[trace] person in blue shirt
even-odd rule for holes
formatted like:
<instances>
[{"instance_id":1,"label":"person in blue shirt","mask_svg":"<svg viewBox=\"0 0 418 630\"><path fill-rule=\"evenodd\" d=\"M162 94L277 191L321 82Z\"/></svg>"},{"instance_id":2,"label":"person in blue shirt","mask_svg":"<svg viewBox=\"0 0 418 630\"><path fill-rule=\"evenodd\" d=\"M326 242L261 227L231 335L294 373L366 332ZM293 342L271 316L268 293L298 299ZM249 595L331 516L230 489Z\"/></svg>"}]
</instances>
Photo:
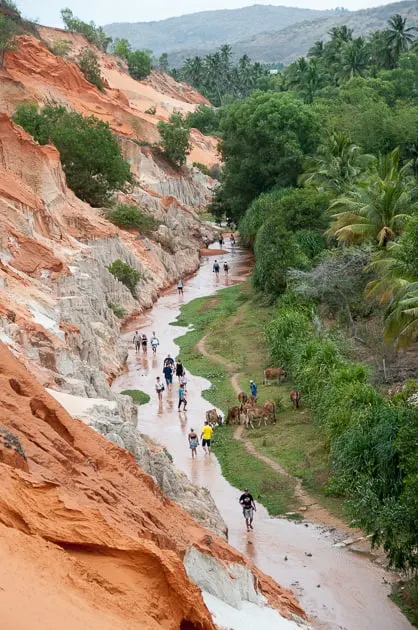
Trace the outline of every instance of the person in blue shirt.
<instances>
[{"instance_id":1,"label":"person in blue shirt","mask_svg":"<svg viewBox=\"0 0 418 630\"><path fill-rule=\"evenodd\" d=\"M251 395L254 400L256 400L257 396L257 386L253 380L250 380L250 387Z\"/></svg>"}]
</instances>

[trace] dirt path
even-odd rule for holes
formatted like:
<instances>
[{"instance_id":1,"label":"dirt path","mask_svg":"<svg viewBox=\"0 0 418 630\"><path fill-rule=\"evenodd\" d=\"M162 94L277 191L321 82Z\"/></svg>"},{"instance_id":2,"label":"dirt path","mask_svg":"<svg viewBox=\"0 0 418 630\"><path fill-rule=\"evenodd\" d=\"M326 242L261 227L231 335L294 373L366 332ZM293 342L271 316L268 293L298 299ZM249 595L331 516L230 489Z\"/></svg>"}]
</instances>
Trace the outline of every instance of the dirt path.
<instances>
[{"instance_id":1,"label":"dirt path","mask_svg":"<svg viewBox=\"0 0 418 630\"><path fill-rule=\"evenodd\" d=\"M300 505L297 511L304 513L311 522L328 527L334 527L341 531L350 532L350 536L360 536L361 532L349 528L344 522L330 514L328 510L322 506L311 496L306 492L302 486L302 481L298 478L294 477L277 462L269 457L259 452L251 441L245 438L245 427L239 424L235 430L233 438L243 443L245 450L250 454L266 464L274 471L292 480L294 484L294 494ZM212 361L221 365L227 369L231 374L231 383L234 390L238 395L242 390L239 384L240 372L235 372L236 366L228 362L220 356L211 354L206 347L207 336L204 336L196 346L198 351L204 356Z\"/></svg>"}]
</instances>

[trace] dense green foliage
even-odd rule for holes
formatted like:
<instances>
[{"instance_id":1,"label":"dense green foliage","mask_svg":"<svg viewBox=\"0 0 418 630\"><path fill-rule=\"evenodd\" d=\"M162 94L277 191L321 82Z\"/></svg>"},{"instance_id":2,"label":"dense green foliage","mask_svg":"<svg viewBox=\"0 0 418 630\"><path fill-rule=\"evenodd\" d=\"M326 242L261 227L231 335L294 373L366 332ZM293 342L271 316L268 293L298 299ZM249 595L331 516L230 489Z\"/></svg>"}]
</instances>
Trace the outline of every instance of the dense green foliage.
<instances>
[{"instance_id":1,"label":"dense green foliage","mask_svg":"<svg viewBox=\"0 0 418 630\"><path fill-rule=\"evenodd\" d=\"M104 52L106 52L112 40L113 39L107 36L102 27L96 26L94 22L87 23L74 16L72 11L69 8L61 9L61 17L66 28L71 31L77 32L85 36L88 41Z\"/></svg>"},{"instance_id":2,"label":"dense green foliage","mask_svg":"<svg viewBox=\"0 0 418 630\"><path fill-rule=\"evenodd\" d=\"M171 115L168 123L161 121L158 124L158 128L161 138L161 144L164 156L175 165L179 167L185 164L187 157L191 150L190 141L190 128L186 126L185 122L180 112L175 112Z\"/></svg>"},{"instance_id":3,"label":"dense green foliage","mask_svg":"<svg viewBox=\"0 0 418 630\"><path fill-rule=\"evenodd\" d=\"M104 91L104 87L101 75L101 71L99 62L97 54L89 48L84 48L81 52L78 57L77 61L79 66L85 77L89 82L95 85L100 91Z\"/></svg>"},{"instance_id":4,"label":"dense green foliage","mask_svg":"<svg viewBox=\"0 0 418 630\"><path fill-rule=\"evenodd\" d=\"M418 513L416 478L416 462L418 430L418 411L410 406L385 399L368 381L368 374L363 365L348 361L336 340L329 333L318 333L311 321L309 310L284 303L278 309L267 331L272 356L275 362L285 368L311 408L314 419L325 433L329 442L331 463L334 476L330 483L330 490L349 498L348 506L357 524L373 535L373 541L384 546L393 565L398 568L417 567L416 550L418 535L416 524Z\"/></svg>"},{"instance_id":5,"label":"dense green foliage","mask_svg":"<svg viewBox=\"0 0 418 630\"><path fill-rule=\"evenodd\" d=\"M396 356L396 347L415 345L418 335L418 109L417 105L418 47L415 32L400 16L393 16L386 30L371 35L369 39L353 38L350 28L333 28L329 42L317 42L306 59L300 59L270 81L271 92L257 92L222 109L220 128L223 176L212 206L212 212L238 220L243 242L254 249L256 261L252 284L268 302L278 302L276 314L266 331L273 363L285 368L295 386L299 389L327 443L332 478L327 490L345 498L351 517L387 551L391 563L398 568L418 570L417 549L418 490L415 465L418 458L418 413L408 388L398 397L388 397L372 383L402 378L402 373L387 371L386 357ZM369 363L354 362L352 355L364 357ZM203 125L213 114L203 111Z\"/></svg>"},{"instance_id":6,"label":"dense green foliage","mask_svg":"<svg viewBox=\"0 0 418 630\"><path fill-rule=\"evenodd\" d=\"M16 35L20 32L15 22L10 18L4 14L0 13L0 67L4 66L5 53L9 50L14 50L16 47Z\"/></svg>"},{"instance_id":7,"label":"dense green foliage","mask_svg":"<svg viewBox=\"0 0 418 630\"><path fill-rule=\"evenodd\" d=\"M139 207L132 205L122 204L118 204L110 208L105 213L106 218L114 224L121 228L132 228L138 230L141 234L148 235L158 229L159 223L154 218L149 215L144 213Z\"/></svg>"},{"instance_id":8,"label":"dense green foliage","mask_svg":"<svg viewBox=\"0 0 418 630\"><path fill-rule=\"evenodd\" d=\"M185 124L191 128L198 128L203 134L210 135L219 135L221 123L224 116L225 110L221 108L216 108L202 104L201 103L195 111L188 114L185 119Z\"/></svg>"},{"instance_id":9,"label":"dense green foliage","mask_svg":"<svg viewBox=\"0 0 418 630\"><path fill-rule=\"evenodd\" d=\"M187 59L181 68L172 70L172 74L176 80L188 82L202 93L216 106L221 106L229 103L237 99L245 98L258 89L268 87L269 71L259 63L252 63L247 55L243 55L235 65L232 60L232 48L228 45L223 45L212 54L208 54L203 59L199 56Z\"/></svg>"},{"instance_id":10,"label":"dense green foliage","mask_svg":"<svg viewBox=\"0 0 418 630\"><path fill-rule=\"evenodd\" d=\"M315 113L310 107L299 102L297 98L289 94L257 92L245 100L237 102L229 107L221 126L222 136L220 147L224 163L222 186L220 190L224 212L235 219L239 219L253 199L263 192L274 186L283 187L295 185L302 170L305 157L315 150L318 141L319 129L319 122Z\"/></svg>"},{"instance_id":11,"label":"dense green foliage","mask_svg":"<svg viewBox=\"0 0 418 630\"><path fill-rule=\"evenodd\" d=\"M53 143L59 150L62 164L69 186L79 198L95 206L99 207L107 204L116 190L123 190L125 186L132 178L129 165L123 158L118 144L108 125L93 116L87 117L59 106L46 106L40 111L36 105L21 104L16 111L14 120L33 136L35 140L41 144Z\"/></svg>"},{"instance_id":12,"label":"dense green foliage","mask_svg":"<svg viewBox=\"0 0 418 630\"><path fill-rule=\"evenodd\" d=\"M117 259L107 266L106 267L110 273L127 287L131 292L135 298L135 293L136 287L140 279L140 273L135 269L127 263L119 259Z\"/></svg>"},{"instance_id":13,"label":"dense green foliage","mask_svg":"<svg viewBox=\"0 0 418 630\"><path fill-rule=\"evenodd\" d=\"M152 60L150 51L144 50L132 50L132 49L127 39L116 39L112 46L112 53L117 56L123 59L127 62L130 75L137 80L143 80L149 75L152 69Z\"/></svg>"},{"instance_id":14,"label":"dense green foliage","mask_svg":"<svg viewBox=\"0 0 418 630\"><path fill-rule=\"evenodd\" d=\"M152 65L151 58L147 52L142 50L137 50L130 53L128 59L128 67L130 75L135 79L140 80L144 79L151 73Z\"/></svg>"}]
</instances>

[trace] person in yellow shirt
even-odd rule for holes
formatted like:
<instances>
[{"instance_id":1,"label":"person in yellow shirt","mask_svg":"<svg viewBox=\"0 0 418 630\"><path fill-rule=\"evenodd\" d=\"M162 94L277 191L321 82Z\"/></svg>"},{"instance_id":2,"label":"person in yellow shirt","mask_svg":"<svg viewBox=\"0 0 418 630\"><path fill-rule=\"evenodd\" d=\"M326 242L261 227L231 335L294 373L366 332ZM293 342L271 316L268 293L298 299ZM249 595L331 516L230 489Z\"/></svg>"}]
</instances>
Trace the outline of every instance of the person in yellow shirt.
<instances>
[{"instance_id":1,"label":"person in yellow shirt","mask_svg":"<svg viewBox=\"0 0 418 630\"><path fill-rule=\"evenodd\" d=\"M201 437L202 442L202 446L206 453L210 455L211 449L211 440L213 432L213 428L209 425L208 421L205 421L205 424L202 430Z\"/></svg>"}]
</instances>

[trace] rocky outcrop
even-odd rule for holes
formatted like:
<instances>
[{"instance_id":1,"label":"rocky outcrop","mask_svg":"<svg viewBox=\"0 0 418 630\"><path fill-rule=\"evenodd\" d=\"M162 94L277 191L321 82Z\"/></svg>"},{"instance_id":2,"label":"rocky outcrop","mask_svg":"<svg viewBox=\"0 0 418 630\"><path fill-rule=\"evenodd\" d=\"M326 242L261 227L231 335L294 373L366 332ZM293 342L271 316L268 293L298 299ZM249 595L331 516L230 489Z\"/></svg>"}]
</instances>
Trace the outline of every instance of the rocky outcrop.
<instances>
[{"instance_id":1,"label":"rocky outcrop","mask_svg":"<svg viewBox=\"0 0 418 630\"><path fill-rule=\"evenodd\" d=\"M0 463L0 554L9 603L1 609L4 627L13 627L32 615L31 628L44 628L46 618L50 627L133 629L155 630L163 626L169 630L181 628L214 630L215 626L202 598L200 587L208 586L220 598L229 579L236 580L234 601L264 601L287 617L303 614L291 593L278 586L220 538L206 530L166 496L152 478L139 468L132 455L107 440L80 421L73 420L41 387L4 345L0 344L0 425L19 440L27 457L28 471ZM200 567L206 563L222 578L218 587L200 574ZM34 585L30 600L23 596L21 572ZM62 625L62 619L70 619L71 626ZM39 605L43 615L35 614Z\"/></svg>"}]
</instances>

